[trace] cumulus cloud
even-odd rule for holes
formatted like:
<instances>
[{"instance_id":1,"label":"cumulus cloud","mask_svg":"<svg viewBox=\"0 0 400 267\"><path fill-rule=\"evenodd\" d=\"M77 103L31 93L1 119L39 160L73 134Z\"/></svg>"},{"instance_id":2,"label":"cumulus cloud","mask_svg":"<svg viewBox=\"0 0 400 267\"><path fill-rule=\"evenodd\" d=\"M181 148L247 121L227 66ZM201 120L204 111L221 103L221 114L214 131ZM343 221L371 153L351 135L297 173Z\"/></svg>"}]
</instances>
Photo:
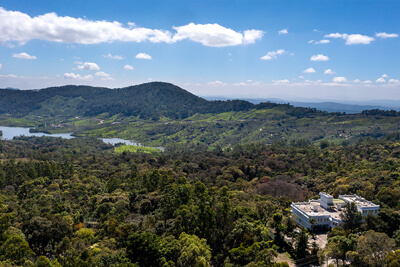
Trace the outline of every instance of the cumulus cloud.
<instances>
[{"instance_id":1,"label":"cumulus cloud","mask_svg":"<svg viewBox=\"0 0 400 267\"><path fill-rule=\"evenodd\" d=\"M248 30L244 32L244 34L235 31L229 28L224 27L218 24L199 24L189 23L188 25L176 27L172 28L178 32L172 38L173 41L180 41L185 39L189 39L193 41L201 43L205 46L218 47L234 46L246 43L252 43L261 38L264 32L257 30Z\"/></svg>"},{"instance_id":2,"label":"cumulus cloud","mask_svg":"<svg viewBox=\"0 0 400 267\"><path fill-rule=\"evenodd\" d=\"M225 86L228 84L223 82L216 80L218 81L209 82L206 84L213 86Z\"/></svg>"},{"instance_id":3,"label":"cumulus cloud","mask_svg":"<svg viewBox=\"0 0 400 267\"><path fill-rule=\"evenodd\" d=\"M118 55L111 55L110 53L106 55L103 55L103 57L113 59L119 60L123 60L124 58L122 56Z\"/></svg>"},{"instance_id":4,"label":"cumulus cloud","mask_svg":"<svg viewBox=\"0 0 400 267\"><path fill-rule=\"evenodd\" d=\"M344 77L334 77L332 81L335 83L342 83L347 82L347 79Z\"/></svg>"},{"instance_id":5,"label":"cumulus cloud","mask_svg":"<svg viewBox=\"0 0 400 267\"><path fill-rule=\"evenodd\" d=\"M400 83L400 80L398 79L389 79L388 83L398 83L396 84Z\"/></svg>"},{"instance_id":6,"label":"cumulus cloud","mask_svg":"<svg viewBox=\"0 0 400 267\"><path fill-rule=\"evenodd\" d=\"M386 81L386 80L382 78L379 78L374 82L379 83L385 83Z\"/></svg>"},{"instance_id":7,"label":"cumulus cloud","mask_svg":"<svg viewBox=\"0 0 400 267\"><path fill-rule=\"evenodd\" d=\"M95 63L89 62L81 63L83 62L77 62L77 64L81 64L82 65L78 65L78 69L81 70L100 70L99 66Z\"/></svg>"},{"instance_id":8,"label":"cumulus cloud","mask_svg":"<svg viewBox=\"0 0 400 267\"><path fill-rule=\"evenodd\" d=\"M268 52L266 55L260 58L262 60L270 60L276 58L278 55L282 55L288 52L283 49L278 49L280 50L272 51Z\"/></svg>"},{"instance_id":9,"label":"cumulus cloud","mask_svg":"<svg viewBox=\"0 0 400 267\"><path fill-rule=\"evenodd\" d=\"M312 61L328 61L329 59L329 57L322 54L317 54L319 55L314 55L309 59Z\"/></svg>"},{"instance_id":10,"label":"cumulus cloud","mask_svg":"<svg viewBox=\"0 0 400 267\"><path fill-rule=\"evenodd\" d=\"M2 65L1 63L0 65L0 70L1 70L3 66Z\"/></svg>"},{"instance_id":11,"label":"cumulus cloud","mask_svg":"<svg viewBox=\"0 0 400 267\"><path fill-rule=\"evenodd\" d=\"M315 42L315 40L312 40L308 41L309 44L311 44Z\"/></svg>"},{"instance_id":12,"label":"cumulus cloud","mask_svg":"<svg viewBox=\"0 0 400 267\"><path fill-rule=\"evenodd\" d=\"M330 69L328 69L324 71L324 74L333 74L336 72L334 72Z\"/></svg>"},{"instance_id":13,"label":"cumulus cloud","mask_svg":"<svg viewBox=\"0 0 400 267\"><path fill-rule=\"evenodd\" d=\"M370 84L373 82L369 80L366 80L361 83L366 84Z\"/></svg>"},{"instance_id":14,"label":"cumulus cloud","mask_svg":"<svg viewBox=\"0 0 400 267\"><path fill-rule=\"evenodd\" d=\"M258 40L261 39L264 33L263 31L259 30L248 30L244 31L244 44L249 44L254 43Z\"/></svg>"},{"instance_id":15,"label":"cumulus cloud","mask_svg":"<svg viewBox=\"0 0 400 267\"><path fill-rule=\"evenodd\" d=\"M22 44L28 41L35 39L57 42L91 44L96 44L105 42L122 41L127 41L140 42L148 40L152 42L172 42L170 32L161 30L144 28L127 28L117 21L112 22L104 21L95 21L79 18L75 18L67 16L63 17L59 16L55 13L49 13L35 17L31 17L24 13L17 11L8 11L0 7L0 20L9 22L0 24L0 43L15 41Z\"/></svg>"},{"instance_id":16,"label":"cumulus cloud","mask_svg":"<svg viewBox=\"0 0 400 267\"><path fill-rule=\"evenodd\" d=\"M152 57L149 55L145 53L138 53L136 56L137 59L141 59L152 60Z\"/></svg>"},{"instance_id":17,"label":"cumulus cloud","mask_svg":"<svg viewBox=\"0 0 400 267\"><path fill-rule=\"evenodd\" d=\"M129 70L133 70L134 68L134 67L130 65L126 65L125 64L124 69Z\"/></svg>"},{"instance_id":18,"label":"cumulus cloud","mask_svg":"<svg viewBox=\"0 0 400 267\"><path fill-rule=\"evenodd\" d=\"M384 74L380 77L384 78L388 78L389 76L386 74Z\"/></svg>"},{"instance_id":19,"label":"cumulus cloud","mask_svg":"<svg viewBox=\"0 0 400 267\"><path fill-rule=\"evenodd\" d=\"M303 71L303 73L315 73L316 72L312 67L310 68L309 68Z\"/></svg>"},{"instance_id":20,"label":"cumulus cloud","mask_svg":"<svg viewBox=\"0 0 400 267\"><path fill-rule=\"evenodd\" d=\"M279 35L288 34L288 30L287 29L283 29L279 31L278 32Z\"/></svg>"},{"instance_id":21,"label":"cumulus cloud","mask_svg":"<svg viewBox=\"0 0 400 267\"><path fill-rule=\"evenodd\" d=\"M323 36L326 38L341 38L345 40L346 40L346 45L363 44L370 44L373 40L374 42L375 38L365 35L357 34L350 34L333 33Z\"/></svg>"},{"instance_id":22,"label":"cumulus cloud","mask_svg":"<svg viewBox=\"0 0 400 267\"><path fill-rule=\"evenodd\" d=\"M288 84L291 82L287 79L282 79L284 80L274 80L272 81L276 84Z\"/></svg>"},{"instance_id":23,"label":"cumulus cloud","mask_svg":"<svg viewBox=\"0 0 400 267\"><path fill-rule=\"evenodd\" d=\"M101 80L114 80L111 76L111 75L106 73L102 71L98 71L100 72L96 72L95 75L101 78Z\"/></svg>"},{"instance_id":24,"label":"cumulus cloud","mask_svg":"<svg viewBox=\"0 0 400 267\"><path fill-rule=\"evenodd\" d=\"M126 25L116 21L111 22L107 21L96 21L83 18L77 18L66 16L59 16L55 13L48 13L34 17L18 11L9 11L0 7L0 20L8 23L0 23L0 43L18 42L22 44L35 39L56 42L87 44L97 44L106 42L108 43L116 41L129 42L140 42L149 41L155 43L165 42L166 43L172 43L186 39L201 43L206 46L213 46L217 47L232 46L254 42L262 37L262 31L254 30L247 30L243 34L217 24L196 24L192 23L182 26L172 28L177 32L173 33L167 30L138 27L131 22Z\"/></svg>"},{"instance_id":25,"label":"cumulus cloud","mask_svg":"<svg viewBox=\"0 0 400 267\"><path fill-rule=\"evenodd\" d=\"M354 82L352 83L358 83L362 82L358 79L356 79L352 81Z\"/></svg>"},{"instance_id":26,"label":"cumulus cloud","mask_svg":"<svg viewBox=\"0 0 400 267\"><path fill-rule=\"evenodd\" d=\"M321 40L314 43L317 44L325 44L330 43L330 40L324 39Z\"/></svg>"},{"instance_id":27,"label":"cumulus cloud","mask_svg":"<svg viewBox=\"0 0 400 267\"><path fill-rule=\"evenodd\" d=\"M19 54L13 54L12 58L13 57L15 58L24 59L33 60L37 58L38 57L34 56L28 54L24 52L23 52Z\"/></svg>"},{"instance_id":28,"label":"cumulus cloud","mask_svg":"<svg viewBox=\"0 0 400 267\"><path fill-rule=\"evenodd\" d=\"M395 33L389 33L391 34L384 32L379 32L381 33L376 33L375 36L376 37L384 39L389 38L397 38L399 35Z\"/></svg>"},{"instance_id":29,"label":"cumulus cloud","mask_svg":"<svg viewBox=\"0 0 400 267\"><path fill-rule=\"evenodd\" d=\"M88 75L82 76L80 74L70 73L64 73L64 78L66 79L83 80L92 80L93 78L93 76L92 75Z\"/></svg>"}]
</instances>

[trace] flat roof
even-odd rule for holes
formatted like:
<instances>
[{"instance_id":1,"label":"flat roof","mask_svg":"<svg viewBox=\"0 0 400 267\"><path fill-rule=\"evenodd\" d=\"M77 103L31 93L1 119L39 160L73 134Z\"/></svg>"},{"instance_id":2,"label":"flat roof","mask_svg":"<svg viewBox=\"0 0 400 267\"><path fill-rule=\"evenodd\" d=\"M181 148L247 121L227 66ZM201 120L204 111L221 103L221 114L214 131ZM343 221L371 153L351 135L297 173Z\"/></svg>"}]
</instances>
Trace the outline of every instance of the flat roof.
<instances>
[{"instance_id":1,"label":"flat roof","mask_svg":"<svg viewBox=\"0 0 400 267\"><path fill-rule=\"evenodd\" d=\"M341 203L345 204L343 203L346 203L344 200L340 199L334 199L333 202L337 204Z\"/></svg>"},{"instance_id":2,"label":"flat roof","mask_svg":"<svg viewBox=\"0 0 400 267\"><path fill-rule=\"evenodd\" d=\"M379 208L379 205L377 205L371 202L372 201L368 201L364 198L356 195L340 195L339 198L347 202L354 202L357 206L364 207L370 207Z\"/></svg>"},{"instance_id":3,"label":"flat roof","mask_svg":"<svg viewBox=\"0 0 400 267\"><path fill-rule=\"evenodd\" d=\"M341 211L333 210L327 210L320 206L320 204L319 200L311 200L308 202L303 202L291 203L309 216L313 217L314 216L330 216L336 219L340 219L340 215ZM316 207L315 209L318 211L314 211L314 207L315 205Z\"/></svg>"}]
</instances>

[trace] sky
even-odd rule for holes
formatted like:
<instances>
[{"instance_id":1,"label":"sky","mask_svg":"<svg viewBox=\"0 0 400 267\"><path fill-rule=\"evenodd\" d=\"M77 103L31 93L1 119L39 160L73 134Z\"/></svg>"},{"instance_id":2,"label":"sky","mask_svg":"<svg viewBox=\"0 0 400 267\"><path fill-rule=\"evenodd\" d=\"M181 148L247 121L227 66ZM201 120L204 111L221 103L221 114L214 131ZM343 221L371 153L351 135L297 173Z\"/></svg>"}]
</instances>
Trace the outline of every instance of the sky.
<instances>
[{"instance_id":1,"label":"sky","mask_svg":"<svg viewBox=\"0 0 400 267\"><path fill-rule=\"evenodd\" d=\"M69 84L80 84L118 88L154 81L171 82L199 96L217 96L233 98L279 98L287 100L309 100L359 101L381 99L400 100L400 1L339 0L335 1L283 0L232 0L228 1L216 0L189 0L95 1L16 0L0 1L0 88L36 89Z\"/></svg>"}]
</instances>

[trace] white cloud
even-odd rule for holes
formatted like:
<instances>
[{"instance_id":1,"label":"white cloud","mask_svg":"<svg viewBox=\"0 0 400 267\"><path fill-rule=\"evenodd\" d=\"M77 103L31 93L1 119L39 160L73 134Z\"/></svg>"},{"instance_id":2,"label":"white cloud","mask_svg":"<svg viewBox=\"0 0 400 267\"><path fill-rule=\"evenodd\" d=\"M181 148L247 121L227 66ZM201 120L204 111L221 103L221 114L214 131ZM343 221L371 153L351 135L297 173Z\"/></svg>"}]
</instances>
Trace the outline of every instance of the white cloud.
<instances>
[{"instance_id":1,"label":"white cloud","mask_svg":"<svg viewBox=\"0 0 400 267\"><path fill-rule=\"evenodd\" d=\"M347 79L344 77L334 77L332 81L335 83L340 83L347 82Z\"/></svg>"},{"instance_id":2,"label":"white cloud","mask_svg":"<svg viewBox=\"0 0 400 267\"><path fill-rule=\"evenodd\" d=\"M18 78L18 76L13 74L9 74L5 75L0 74L0 78Z\"/></svg>"},{"instance_id":3,"label":"white cloud","mask_svg":"<svg viewBox=\"0 0 400 267\"><path fill-rule=\"evenodd\" d=\"M373 82L369 80L366 80L361 83L366 84L370 84Z\"/></svg>"},{"instance_id":4,"label":"white cloud","mask_svg":"<svg viewBox=\"0 0 400 267\"><path fill-rule=\"evenodd\" d=\"M346 39L346 43L347 45L360 44L369 44L373 41L376 40L372 37L366 36L367 35L355 34L350 34L352 35L348 35Z\"/></svg>"},{"instance_id":5,"label":"white cloud","mask_svg":"<svg viewBox=\"0 0 400 267\"><path fill-rule=\"evenodd\" d=\"M285 34L288 34L288 30L287 29L283 29L279 31L278 32L279 35Z\"/></svg>"},{"instance_id":6,"label":"white cloud","mask_svg":"<svg viewBox=\"0 0 400 267\"><path fill-rule=\"evenodd\" d=\"M278 55L282 55L288 52L283 49L278 49L280 50L272 51L268 52L266 55L260 58L262 60L270 60L276 58Z\"/></svg>"},{"instance_id":7,"label":"white cloud","mask_svg":"<svg viewBox=\"0 0 400 267\"><path fill-rule=\"evenodd\" d=\"M298 76L298 78L303 79L304 79L304 76Z\"/></svg>"},{"instance_id":8,"label":"white cloud","mask_svg":"<svg viewBox=\"0 0 400 267\"><path fill-rule=\"evenodd\" d=\"M400 80L396 79L389 79L388 83L400 83Z\"/></svg>"},{"instance_id":9,"label":"white cloud","mask_svg":"<svg viewBox=\"0 0 400 267\"><path fill-rule=\"evenodd\" d=\"M373 39L375 38L366 35L356 34L349 34L351 35L345 34L336 33L332 33L324 36L326 38L341 38L345 40L346 40L346 45L363 44L369 44L376 39Z\"/></svg>"},{"instance_id":10,"label":"white cloud","mask_svg":"<svg viewBox=\"0 0 400 267\"><path fill-rule=\"evenodd\" d=\"M316 72L312 67L310 68L309 68L303 71L303 73L315 73Z\"/></svg>"},{"instance_id":11,"label":"white cloud","mask_svg":"<svg viewBox=\"0 0 400 267\"><path fill-rule=\"evenodd\" d=\"M0 21L5 22L0 24L0 43L6 44L10 42L17 42L22 44L35 39L56 42L87 44L91 44L108 43L116 41L127 42L141 42L148 41L154 43L172 43L186 39L201 43L206 46L222 47L227 46L232 46L254 42L262 37L262 31L254 30L247 30L243 34L216 24L196 24L192 23L182 26L172 28L177 32L174 34L167 30L138 27L130 21L126 26L117 21L110 22L105 20L99 21L89 20L85 18L77 18L66 16L59 16L55 13L48 13L34 17L18 11L8 11L0 6Z\"/></svg>"},{"instance_id":12,"label":"white cloud","mask_svg":"<svg viewBox=\"0 0 400 267\"><path fill-rule=\"evenodd\" d=\"M334 72L330 69L326 69L324 72L324 74L333 74L336 72Z\"/></svg>"},{"instance_id":13,"label":"white cloud","mask_svg":"<svg viewBox=\"0 0 400 267\"><path fill-rule=\"evenodd\" d=\"M185 39L189 39L193 41L198 42L206 46L217 47L235 46L246 43L254 43L257 39L261 39L263 32L258 30L248 30L244 32L244 35L229 28L226 28L218 24L199 24L189 23L188 25L176 27L172 28L178 32L172 38L173 42L180 41Z\"/></svg>"},{"instance_id":14,"label":"white cloud","mask_svg":"<svg viewBox=\"0 0 400 267\"><path fill-rule=\"evenodd\" d=\"M314 43L317 44L325 44L330 43L330 40L324 39L321 40Z\"/></svg>"},{"instance_id":15,"label":"white cloud","mask_svg":"<svg viewBox=\"0 0 400 267\"><path fill-rule=\"evenodd\" d=\"M385 83L386 81L386 80L382 78L379 78L374 82L379 83Z\"/></svg>"},{"instance_id":16,"label":"white cloud","mask_svg":"<svg viewBox=\"0 0 400 267\"><path fill-rule=\"evenodd\" d=\"M218 81L209 82L206 84L213 86L226 86L227 84L228 83L223 83L223 82L216 80Z\"/></svg>"},{"instance_id":17,"label":"white cloud","mask_svg":"<svg viewBox=\"0 0 400 267\"><path fill-rule=\"evenodd\" d=\"M134 68L134 67L130 65L126 65L125 64L124 69L129 70L133 70Z\"/></svg>"},{"instance_id":18,"label":"white cloud","mask_svg":"<svg viewBox=\"0 0 400 267\"><path fill-rule=\"evenodd\" d=\"M102 71L98 71L100 72L96 72L95 75L102 78L100 79L102 80L114 80L111 76L111 75L106 73Z\"/></svg>"},{"instance_id":19,"label":"white cloud","mask_svg":"<svg viewBox=\"0 0 400 267\"><path fill-rule=\"evenodd\" d=\"M21 59L25 59L32 60L37 58L36 56L32 56L24 52L23 52L19 54L13 54L13 56L12 57Z\"/></svg>"},{"instance_id":20,"label":"white cloud","mask_svg":"<svg viewBox=\"0 0 400 267\"><path fill-rule=\"evenodd\" d=\"M384 78L388 78L389 76L386 74L384 74L380 77Z\"/></svg>"},{"instance_id":21,"label":"white cloud","mask_svg":"<svg viewBox=\"0 0 400 267\"><path fill-rule=\"evenodd\" d=\"M389 33L391 34L384 32L379 32L381 33L377 33L376 32L375 37L383 38L381 39L392 38L397 38L399 35L395 33Z\"/></svg>"},{"instance_id":22,"label":"white cloud","mask_svg":"<svg viewBox=\"0 0 400 267\"><path fill-rule=\"evenodd\" d=\"M100 70L99 66L95 63L87 62L83 63L79 62L77 64L81 63L82 64L78 66L79 71L80 70Z\"/></svg>"},{"instance_id":23,"label":"white cloud","mask_svg":"<svg viewBox=\"0 0 400 267\"><path fill-rule=\"evenodd\" d=\"M136 56L137 59L141 59L152 60L152 57L149 55L145 53L138 53Z\"/></svg>"},{"instance_id":24,"label":"white cloud","mask_svg":"<svg viewBox=\"0 0 400 267\"><path fill-rule=\"evenodd\" d=\"M358 79L356 79L352 81L354 82L352 83L358 83L362 82Z\"/></svg>"},{"instance_id":25,"label":"white cloud","mask_svg":"<svg viewBox=\"0 0 400 267\"><path fill-rule=\"evenodd\" d=\"M67 79L84 80L92 80L93 78L93 76L91 75L81 76L80 74L70 73L64 73L64 78Z\"/></svg>"},{"instance_id":26,"label":"white cloud","mask_svg":"<svg viewBox=\"0 0 400 267\"><path fill-rule=\"evenodd\" d=\"M312 40L308 41L309 44L311 44L315 42L315 40Z\"/></svg>"},{"instance_id":27,"label":"white cloud","mask_svg":"<svg viewBox=\"0 0 400 267\"><path fill-rule=\"evenodd\" d=\"M114 55L114 56L109 53L108 55L103 55L103 57L113 59L119 60L123 60L124 58L122 56L118 55Z\"/></svg>"},{"instance_id":28,"label":"white cloud","mask_svg":"<svg viewBox=\"0 0 400 267\"><path fill-rule=\"evenodd\" d=\"M323 36L326 38L345 38L346 35L347 37L347 34L333 33Z\"/></svg>"},{"instance_id":29,"label":"white cloud","mask_svg":"<svg viewBox=\"0 0 400 267\"><path fill-rule=\"evenodd\" d=\"M274 80L272 81L276 84L288 84L291 82L287 79L283 79L285 80Z\"/></svg>"},{"instance_id":30,"label":"white cloud","mask_svg":"<svg viewBox=\"0 0 400 267\"><path fill-rule=\"evenodd\" d=\"M245 31L244 32L244 41L243 39L244 44L247 44L256 43L254 42L262 38L264 34L264 32L260 30L247 30Z\"/></svg>"},{"instance_id":31,"label":"white cloud","mask_svg":"<svg viewBox=\"0 0 400 267\"><path fill-rule=\"evenodd\" d=\"M329 59L329 57L322 54L317 54L319 55L314 55L309 59L312 61L328 61Z\"/></svg>"},{"instance_id":32,"label":"white cloud","mask_svg":"<svg viewBox=\"0 0 400 267\"><path fill-rule=\"evenodd\" d=\"M319 30L317 29L313 29L313 32L319 32Z\"/></svg>"},{"instance_id":33,"label":"white cloud","mask_svg":"<svg viewBox=\"0 0 400 267\"><path fill-rule=\"evenodd\" d=\"M249 85L243 82L240 83L234 83L231 85L236 86L241 86L245 87Z\"/></svg>"},{"instance_id":34,"label":"white cloud","mask_svg":"<svg viewBox=\"0 0 400 267\"><path fill-rule=\"evenodd\" d=\"M122 41L127 41L140 42L148 40L155 43L160 42L172 42L170 32L161 30L144 28L127 28L117 21L112 22L104 21L94 21L81 18L75 18L67 16L63 17L59 16L55 13L49 13L35 17L31 17L24 13L17 11L8 11L0 7L0 20L9 22L0 24L0 43L15 41L23 44L28 41L35 39L57 42L91 44L96 44L105 42Z\"/></svg>"},{"instance_id":35,"label":"white cloud","mask_svg":"<svg viewBox=\"0 0 400 267\"><path fill-rule=\"evenodd\" d=\"M2 65L1 63L0 65L0 70L1 70L3 66Z\"/></svg>"}]
</instances>

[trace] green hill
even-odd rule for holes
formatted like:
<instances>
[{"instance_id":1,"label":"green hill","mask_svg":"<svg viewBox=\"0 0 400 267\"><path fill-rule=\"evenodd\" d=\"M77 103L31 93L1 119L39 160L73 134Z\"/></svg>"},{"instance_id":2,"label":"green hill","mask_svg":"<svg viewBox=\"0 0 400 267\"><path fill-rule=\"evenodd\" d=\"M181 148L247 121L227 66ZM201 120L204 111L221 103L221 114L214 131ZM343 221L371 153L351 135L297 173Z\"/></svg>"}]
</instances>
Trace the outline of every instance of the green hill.
<instances>
[{"instance_id":1,"label":"green hill","mask_svg":"<svg viewBox=\"0 0 400 267\"><path fill-rule=\"evenodd\" d=\"M218 113L234 111L247 111L254 108L263 109L275 107L278 104L264 103L257 105L242 100L224 101L208 101L170 83L156 82L144 84L117 89L112 89L97 87L68 85L60 87L54 87L38 90L22 90L18 91L7 89L0 90L0 114L9 114L16 117L21 117L29 115L44 116L85 116L90 117L105 113L108 113L110 117L118 114L119 115L125 117L135 116L145 120L158 120L163 117L171 119L185 119L197 113ZM287 105L279 105L284 109L290 112L310 113L316 113L315 109L294 108Z\"/></svg>"}]
</instances>

